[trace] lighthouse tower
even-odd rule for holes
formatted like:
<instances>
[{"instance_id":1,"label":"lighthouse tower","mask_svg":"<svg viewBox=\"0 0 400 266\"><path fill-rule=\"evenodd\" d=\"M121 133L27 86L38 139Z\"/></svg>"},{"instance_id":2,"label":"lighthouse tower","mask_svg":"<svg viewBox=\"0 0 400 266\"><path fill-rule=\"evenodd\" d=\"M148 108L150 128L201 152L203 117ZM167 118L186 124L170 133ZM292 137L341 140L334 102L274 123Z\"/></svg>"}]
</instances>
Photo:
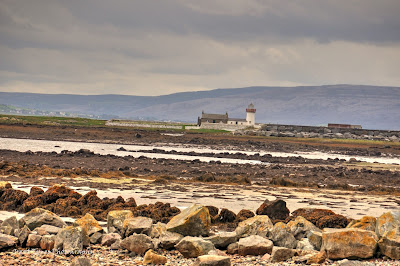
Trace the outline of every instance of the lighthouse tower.
<instances>
[{"instance_id":1,"label":"lighthouse tower","mask_svg":"<svg viewBox=\"0 0 400 266\"><path fill-rule=\"evenodd\" d=\"M246 120L249 125L254 126L255 124L255 116L256 110L253 104L251 104L253 103L249 104L246 110L247 116L246 115Z\"/></svg>"}]
</instances>

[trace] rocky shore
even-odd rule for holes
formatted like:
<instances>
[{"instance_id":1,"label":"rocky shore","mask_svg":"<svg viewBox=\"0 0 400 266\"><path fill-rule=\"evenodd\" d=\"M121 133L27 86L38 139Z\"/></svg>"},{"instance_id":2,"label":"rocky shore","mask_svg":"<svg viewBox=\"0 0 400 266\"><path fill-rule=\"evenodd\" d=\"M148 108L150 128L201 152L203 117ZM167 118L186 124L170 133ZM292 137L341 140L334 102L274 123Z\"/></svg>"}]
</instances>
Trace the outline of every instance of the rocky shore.
<instances>
[{"instance_id":1,"label":"rocky shore","mask_svg":"<svg viewBox=\"0 0 400 266\"><path fill-rule=\"evenodd\" d=\"M26 213L19 221L15 216L7 218L0 224L0 260L3 265L138 265L263 265L278 264L290 265L294 264L373 265L399 265L400 253L400 212L390 211L378 217L366 216L358 220L351 219L328 210L307 208L290 211L283 200L264 201L254 213L246 209L236 214L230 210L196 204L182 210L172 207L167 203L157 203L152 206L137 206L134 199L99 199L94 191L82 195L62 185L53 186L46 191L35 188L27 195L13 189L9 183L3 182L0 187L0 198L2 209L14 209ZM56 213L67 214L67 209L80 210L79 214L72 215L79 218L68 225ZM106 228L100 226L99 221L103 218L107 223Z\"/></svg>"}]
</instances>

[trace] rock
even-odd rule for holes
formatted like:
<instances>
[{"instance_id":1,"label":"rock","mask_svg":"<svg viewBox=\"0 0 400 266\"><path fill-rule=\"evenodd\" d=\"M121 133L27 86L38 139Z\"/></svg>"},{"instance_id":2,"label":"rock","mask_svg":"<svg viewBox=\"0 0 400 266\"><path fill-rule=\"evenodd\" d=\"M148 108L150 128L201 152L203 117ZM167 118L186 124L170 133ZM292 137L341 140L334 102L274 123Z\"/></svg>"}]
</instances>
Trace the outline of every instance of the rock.
<instances>
[{"instance_id":1,"label":"rock","mask_svg":"<svg viewBox=\"0 0 400 266\"><path fill-rule=\"evenodd\" d=\"M3 221L1 224L0 231L1 229L0 233L2 233L14 236L14 231L17 229L19 229L19 224L17 220L16 216L12 216Z\"/></svg>"},{"instance_id":2,"label":"rock","mask_svg":"<svg viewBox=\"0 0 400 266\"><path fill-rule=\"evenodd\" d=\"M18 238L16 237L0 233L0 250L7 248L16 246L18 242Z\"/></svg>"},{"instance_id":3,"label":"rock","mask_svg":"<svg viewBox=\"0 0 400 266\"><path fill-rule=\"evenodd\" d=\"M5 210L15 210L21 206L25 200L29 197L28 193L25 192L20 190L15 190L11 188L6 188L8 189L2 189L1 193L0 194L0 203L1 201L0 209Z\"/></svg>"},{"instance_id":4,"label":"rock","mask_svg":"<svg viewBox=\"0 0 400 266\"><path fill-rule=\"evenodd\" d=\"M378 238L376 234L370 231L355 228L337 229L333 229L327 228L323 230L322 237L322 245L321 250L326 251L328 259L343 259L347 258L352 259L356 259L358 258L363 259L370 258L374 256L377 249Z\"/></svg>"},{"instance_id":5,"label":"rock","mask_svg":"<svg viewBox=\"0 0 400 266\"><path fill-rule=\"evenodd\" d=\"M273 201L265 200L263 204L257 209L256 214L259 215L267 215L273 222L280 221L285 221L289 216L290 212L288 208L286 206L286 202L278 199Z\"/></svg>"},{"instance_id":6,"label":"rock","mask_svg":"<svg viewBox=\"0 0 400 266\"><path fill-rule=\"evenodd\" d=\"M124 236L127 237L133 234L133 233L140 234L150 235L153 224L153 220L150 218L138 216L139 217L133 217L125 219L123 223L123 228Z\"/></svg>"},{"instance_id":7,"label":"rock","mask_svg":"<svg viewBox=\"0 0 400 266\"><path fill-rule=\"evenodd\" d=\"M252 235L256 235L265 236L272 230L273 226L272 222L271 221L268 216L264 215L259 215L254 217L253 217L243 221L238 224L238 226L235 231L238 237L246 237Z\"/></svg>"},{"instance_id":8,"label":"rock","mask_svg":"<svg viewBox=\"0 0 400 266\"><path fill-rule=\"evenodd\" d=\"M369 216L365 216L358 220L354 220L349 223L347 227L348 228L357 228L365 230L374 231L375 233L376 229L376 220L378 220L374 217Z\"/></svg>"},{"instance_id":9,"label":"rock","mask_svg":"<svg viewBox=\"0 0 400 266\"><path fill-rule=\"evenodd\" d=\"M230 258L225 256L211 255L203 255L198 257L194 263L193 266L230 266L231 264Z\"/></svg>"},{"instance_id":10,"label":"rock","mask_svg":"<svg viewBox=\"0 0 400 266\"><path fill-rule=\"evenodd\" d=\"M121 247L140 255L144 255L147 250L155 248L151 238L146 235L142 234L134 234L122 240L120 244Z\"/></svg>"},{"instance_id":11,"label":"rock","mask_svg":"<svg viewBox=\"0 0 400 266\"><path fill-rule=\"evenodd\" d=\"M117 233L110 233L103 235L103 236L101 240L101 245L106 246L110 246L115 242L118 240L121 240L121 236Z\"/></svg>"},{"instance_id":12,"label":"rock","mask_svg":"<svg viewBox=\"0 0 400 266\"><path fill-rule=\"evenodd\" d=\"M20 229L18 234L17 237L18 237L19 243L22 247L24 247L26 246L26 242L30 233L31 233L31 231L26 225L21 229Z\"/></svg>"},{"instance_id":13,"label":"rock","mask_svg":"<svg viewBox=\"0 0 400 266\"><path fill-rule=\"evenodd\" d=\"M301 216L315 225L316 225L319 219L326 216L335 215L335 214L333 211L325 209L305 208L301 208L296 210L292 213L292 217L290 217L287 219L291 218L291 220L297 218L295 217Z\"/></svg>"},{"instance_id":14,"label":"rock","mask_svg":"<svg viewBox=\"0 0 400 266\"><path fill-rule=\"evenodd\" d=\"M396 259L396 260L400 259L400 226L388 232L385 232L381 238L378 243L381 253L386 256L392 259Z\"/></svg>"},{"instance_id":15,"label":"rock","mask_svg":"<svg viewBox=\"0 0 400 266\"><path fill-rule=\"evenodd\" d=\"M133 217L133 215L132 211L128 210L117 210L115 211L110 211L107 216L107 232L110 233L117 233L123 236L123 222L127 219Z\"/></svg>"},{"instance_id":16,"label":"rock","mask_svg":"<svg viewBox=\"0 0 400 266\"><path fill-rule=\"evenodd\" d=\"M217 220L222 223L229 223L234 222L236 218L236 214L233 212L227 209L223 208L220 213Z\"/></svg>"},{"instance_id":17,"label":"rock","mask_svg":"<svg viewBox=\"0 0 400 266\"><path fill-rule=\"evenodd\" d=\"M212 242L216 248L220 248L224 249L225 248L229 245L235 242L237 242L238 238L236 234L236 232L220 232L212 236L205 238L205 240L208 240Z\"/></svg>"},{"instance_id":18,"label":"rock","mask_svg":"<svg viewBox=\"0 0 400 266\"><path fill-rule=\"evenodd\" d=\"M29 234L26 244L26 247L36 248L40 247L40 241L42 237L42 236L35 234Z\"/></svg>"},{"instance_id":19,"label":"rock","mask_svg":"<svg viewBox=\"0 0 400 266\"><path fill-rule=\"evenodd\" d=\"M255 216L255 215L252 211L244 209L242 210L236 215L236 219L235 222L238 223L239 223L250 218Z\"/></svg>"},{"instance_id":20,"label":"rock","mask_svg":"<svg viewBox=\"0 0 400 266\"><path fill-rule=\"evenodd\" d=\"M158 265L163 265L167 263L168 261L166 257L161 255L156 254L152 249L149 249L145 254L143 260L143 265L151 264Z\"/></svg>"},{"instance_id":21,"label":"rock","mask_svg":"<svg viewBox=\"0 0 400 266\"><path fill-rule=\"evenodd\" d=\"M30 230L33 230L37 227L39 227L45 224L54 226L62 228L62 227L66 226L65 222L63 222L61 218L55 214L47 210L40 208L35 208L24 215L19 221L20 228L21 226L22 228L25 224Z\"/></svg>"},{"instance_id":22,"label":"rock","mask_svg":"<svg viewBox=\"0 0 400 266\"><path fill-rule=\"evenodd\" d=\"M48 232L44 229L40 227L38 227L36 228L32 231L38 235L42 236L48 234Z\"/></svg>"},{"instance_id":23,"label":"rock","mask_svg":"<svg viewBox=\"0 0 400 266\"><path fill-rule=\"evenodd\" d=\"M167 231L174 232L178 233L184 236L198 236L207 235L210 227L211 223L209 212L207 208L199 204L194 204L177 215L170 220L167 225Z\"/></svg>"},{"instance_id":24,"label":"rock","mask_svg":"<svg viewBox=\"0 0 400 266\"><path fill-rule=\"evenodd\" d=\"M400 225L400 211L396 211L394 212L388 212L383 214L379 217L377 218L376 225L376 231L375 231L379 238L385 234L399 227Z\"/></svg>"},{"instance_id":25,"label":"rock","mask_svg":"<svg viewBox=\"0 0 400 266\"><path fill-rule=\"evenodd\" d=\"M157 224L153 224L151 231L149 236L152 238L159 238L162 234L166 232L166 224L159 222Z\"/></svg>"},{"instance_id":26,"label":"rock","mask_svg":"<svg viewBox=\"0 0 400 266\"><path fill-rule=\"evenodd\" d=\"M273 228L268 235L268 238L273 242L275 246L284 247L291 249L296 248L298 242L291 232L290 227L284 223L280 222L279 222L275 224Z\"/></svg>"},{"instance_id":27,"label":"rock","mask_svg":"<svg viewBox=\"0 0 400 266\"><path fill-rule=\"evenodd\" d=\"M295 250L283 247L273 247L271 255L271 262L275 263L278 262L282 262L287 260L295 256L296 252Z\"/></svg>"},{"instance_id":28,"label":"rock","mask_svg":"<svg viewBox=\"0 0 400 266\"><path fill-rule=\"evenodd\" d=\"M252 235L245 238L241 238L238 243L238 254L242 256L251 255L256 255L254 256L263 255L267 253L271 254L273 246L273 242L263 237L256 235Z\"/></svg>"},{"instance_id":29,"label":"rock","mask_svg":"<svg viewBox=\"0 0 400 266\"><path fill-rule=\"evenodd\" d=\"M327 255L325 251L320 251L320 252L312 256L307 260L307 264L321 264L325 262L327 258Z\"/></svg>"},{"instance_id":30,"label":"rock","mask_svg":"<svg viewBox=\"0 0 400 266\"><path fill-rule=\"evenodd\" d=\"M322 228L346 228L349 223L349 219L348 219L342 215L334 214L336 215L331 215L322 217L316 222L317 227Z\"/></svg>"},{"instance_id":31,"label":"rock","mask_svg":"<svg viewBox=\"0 0 400 266\"><path fill-rule=\"evenodd\" d=\"M58 233L61 229L62 228L50 225L45 224L41 226L36 228L35 230L37 229L44 230L49 234L54 235L58 234Z\"/></svg>"},{"instance_id":32,"label":"rock","mask_svg":"<svg viewBox=\"0 0 400 266\"><path fill-rule=\"evenodd\" d=\"M160 243L159 242L160 247L164 249L169 250L174 248L176 244L178 244L183 237L182 235L174 232L172 232L167 231L161 235L159 239Z\"/></svg>"},{"instance_id":33,"label":"rock","mask_svg":"<svg viewBox=\"0 0 400 266\"><path fill-rule=\"evenodd\" d=\"M316 250L321 250L322 242L322 232L312 230L308 232L307 237L310 243L314 248Z\"/></svg>"},{"instance_id":34,"label":"rock","mask_svg":"<svg viewBox=\"0 0 400 266\"><path fill-rule=\"evenodd\" d=\"M11 189L12 187L12 185L7 181L0 181L0 189Z\"/></svg>"},{"instance_id":35,"label":"rock","mask_svg":"<svg viewBox=\"0 0 400 266\"><path fill-rule=\"evenodd\" d=\"M227 249L227 253L230 254L237 254L238 252L238 243L236 242L234 243L233 243L229 245L228 245Z\"/></svg>"},{"instance_id":36,"label":"rock","mask_svg":"<svg viewBox=\"0 0 400 266\"><path fill-rule=\"evenodd\" d=\"M85 257L77 257L72 260L71 266L90 266L92 265L90 259L89 259Z\"/></svg>"},{"instance_id":37,"label":"rock","mask_svg":"<svg viewBox=\"0 0 400 266\"><path fill-rule=\"evenodd\" d=\"M104 231L102 227L100 226L98 222L91 214L87 213L82 217L81 218L76 220L73 225L82 227L87 233L89 237L95 233L101 233Z\"/></svg>"},{"instance_id":38,"label":"rock","mask_svg":"<svg viewBox=\"0 0 400 266\"><path fill-rule=\"evenodd\" d=\"M54 248L57 250L63 250L67 254L76 254L80 251L85 247L89 246L89 238L86 230L79 226L66 226L56 235Z\"/></svg>"},{"instance_id":39,"label":"rock","mask_svg":"<svg viewBox=\"0 0 400 266\"><path fill-rule=\"evenodd\" d=\"M206 206L206 207L209 211L209 213L211 217L218 216L219 212L219 209L217 207L213 206Z\"/></svg>"},{"instance_id":40,"label":"rock","mask_svg":"<svg viewBox=\"0 0 400 266\"><path fill-rule=\"evenodd\" d=\"M34 186L32 187L31 187L29 195L29 197L33 197L39 195L44 194L44 193L43 189L42 189L38 187Z\"/></svg>"},{"instance_id":41,"label":"rock","mask_svg":"<svg viewBox=\"0 0 400 266\"><path fill-rule=\"evenodd\" d=\"M110 249L113 250L117 250L122 249L121 244L120 246L121 242L121 239L116 240L112 245L111 243Z\"/></svg>"},{"instance_id":42,"label":"rock","mask_svg":"<svg viewBox=\"0 0 400 266\"><path fill-rule=\"evenodd\" d=\"M97 232L93 233L93 234L89 236L89 240L91 244L95 244L100 243L103 236L103 233L101 232Z\"/></svg>"},{"instance_id":43,"label":"rock","mask_svg":"<svg viewBox=\"0 0 400 266\"><path fill-rule=\"evenodd\" d=\"M44 250L49 250L47 251L53 250L55 243L55 235L46 235L42 236L39 244L41 249Z\"/></svg>"},{"instance_id":44,"label":"rock","mask_svg":"<svg viewBox=\"0 0 400 266\"><path fill-rule=\"evenodd\" d=\"M208 241L198 237L185 236L175 247L185 258L194 258L199 256L208 254L208 252L215 249L215 248L211 241Z\"/></svg>"},{"instance_id":45,"label":"rock","mask_svg":"<svg viewBox=\"0 0 400 266\"><path fill-rule=\"evenodd\" d=\"M74 198L78 200L82 195L71 189L67 187L63 184L56 184L49 188L43 195L46 203L51 203L55 202L59 199L72 198Z\"/></svg>"},{"instance_id":46,"label":"rock","mask_svg":"<svg viewBox=\"0 0 400 266\"><path fill-rule=\"evenodd\" d=\"M290 230L296 239L301 239L307 236L310 231L320 232L322 231L313 224L301 216L297 216L295 220L290 221L287 225L290 229Z\"/></svg>"},{"instance_id":47,"label":"rock","mask_svg":"<svg viewBox=\"0 0 400 266\"><path fill-rule=\"evenodd\" d=\"M311 244L308 238L304 238L300 240L297 243L296 249L301 250L315 250L314 246Z\"/></svg>"}]
</instances>

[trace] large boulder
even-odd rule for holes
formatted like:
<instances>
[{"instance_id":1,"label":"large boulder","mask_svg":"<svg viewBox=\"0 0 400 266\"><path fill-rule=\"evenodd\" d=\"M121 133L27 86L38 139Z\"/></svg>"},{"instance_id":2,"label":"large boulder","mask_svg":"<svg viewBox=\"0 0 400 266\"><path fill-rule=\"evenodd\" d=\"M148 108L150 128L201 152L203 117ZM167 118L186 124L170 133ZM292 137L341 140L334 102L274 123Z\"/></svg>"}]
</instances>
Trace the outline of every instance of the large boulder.
<instances>
[{"instance_id":1,"label":"large boulder","mask_svg":"<svg viewBox=\"0 0 400 266\"><path fill-rule=\"evenodd\" d=\"M377 235L373 232L356 228L334 229L327 228L323 230L322 237L322 244L321 251L325 251L329 259L364 259L373 257L375 255L377 248L378 239Z\"/></svg>"},{"instance_id":2,"label":"large boulder","mask_svg":"<svg viewBox=\"0 0 400 266\"><path fill-rule=\"evenodd\" d=\"M252 235L256 235L265 236L272 230L273 226L273 225L269 217L265 215L258 215L243 221L239 223L235 231L238 237L246 237Z\"/></svg>"},{"instance_id":3,"label":"large boulder","mask_svg":"<svg viewBox=\"0 0 400 266\"><path fill-rule=\"evenodd\" d=\"M384 214L377 218L376 227L376 231L377 235L382 236L378 244L380 249L381 253L393 259L400 259L400 210L395 212L389 212Z\"/></svg>"},{"instance_id":4,"label":"large boulder","mask_svg":"<svg viewBox=\"0 0 400 266\"><path fill-rule=\"evenodd\" d=\"M18 242L18 238L16 237L0 233L0 250L3 249L12 247L16 246Z\"/></svg>"},{"instance_id":5,"label":"large boulder","mask_svg":"<svg viewBox=\"0 0 400 266\"><path fill-rule=\"evenodd\" d=\"M139 216L137 217L132 217L124 220L123 225L123 231L126 238L134 233L141 234L150 235L153 224L153 220L150 218Z\"/></svg>"},{"instance_id":6,"label":"large boulder","mask_svg":"<svg viewBox=\"0 0 400 266\"><path fill-rule=\"evenodd\" d=\"M212 242L216 248L220 248L224 249L225 248L232 243L237 242L238 238L236 232L220 232L212 236L205 238L205 240L208 240Z\"/></svg>"},{"instance_id":7,"label":"large boulder","mask_svg":"<svg viewBox=\"0 0 400 266\"><path fill-rule=\"evenodd\" d=\"M301 216L297 216L296 219L289 222L287 224L295 238L299 240L307 236L310 231L313 231L320 232L322 231L318 228L312 223L307 220L303 217Z\"/></svg>"},{"instance_id":8,"label":"large boulder","mask_svg":"<svg viewBox=\"0 0 400 266\"><path fill-rule=\"evenodd\" d=\"M377 218L376 225L376 231L375 231L379 238L380 237L382 236L386 233L390 232L395 229L399 227L400 227L400 211L396 211L394 212L388 212L383 214L379 217Z\"/></svg>"},{"instance_id":9,"label":"large boulder","mask_svg":"<svg viewBox=\"0 0 400 266\"><path fill-rule=\"evenodd\" d=\"M177 215L170 220L167 225L167 231L175 232L185 236L198 236L207 235L211 224L211 221L209 213L208 208L203 206L199 204L194 204Z\"/></svg>"},{"instance_id":10,"label":"large boulder","mask_svg":"<svg viewBox=\"0 0 400 266\"><path fill-rule=\"evenodd\" d=\"M354 220L349 223L347 227L348 228L357 228L376 232L376 223L377 219L374 217L369 216L365 216L358 220Z\"/></svg>"},{"instance_id":11,"label":"large boulder","mask_svg":"<svg viewBox=\"0 0 400 266\"><path fill-rule=\"evenodd\" d=\"M121 247L140 255L144 255L147 250L155 248L151 238L149 236L142 234L134 234L122 240L120 244Z\"/></svg>"},{"instance_id":12,"label":"large boulder","mask_svg":"<svg viewBox=\"0 0 400 266\"><path fill-rule=\"evenodd\" d=\"M229 257L225 256L213 255L201 255L203 256L199 256L194 263L193 266L231 266L231 262Z\"/></svg>"},{"instance_id":13,"label":"large boulder","mask_svg":"<svg viewBox=\"0 0 400 266\"><path fill-rule=\"evenodd\" d=\"M200 237L196 237L186 236L175 246L178 251L186 258L194 258L199 256L208 254L210 251L215 249L215 248L211 241L204 240L204 239Z\"/></svg>"},{"instance_id":14,"label":"large boulder","mask_svg":"<svg viewBox=\"0 0 400 266\"><path fill-rule=\"evenodd\" d=\"M114 211L110 211L107 216L107 232L110 233L117 233L123 236L123 223L126 219L134 217L132 211L128 210L116 210Z\"/></svg>"},{"instance_id":15,"label":"large boulder","mask_svg":"<svg viewBox=\"0 0 400 266\"><path fill-rule=\"evenodd\" d=\"M102 227L100 226L98 222L91 214L87 213L86 214L86 215L75 221L73 225L82 227L87 233L92 244L96 244L100 239L101 238L104 231Z\"/></svg>"},{"instance_id":16,"label":"large boulder","mask_svg":"<svg viewBox=\"0 0 400 266\"><path fill-rule=\"evenodd\" d=\"M278 199L273 201L265 200L263 204L257 209L256 214L259 215L266 215L274 222L281 221L285 221L289 216L290 212L288 208L286 206L286 202L282 200Z\"/></svg>"},{"instance_id":17,"label":"large boulder","mask_svg":"<svg viewBox=\"0 0 400 266\"><path fill-rule=\"evenodd\" d=\"M66 226L66 223L57 215L47 210L40 208L35 208L24 215L19 221L19 226L22 227L25 225L31 230L33 230L37 227L39 227L45 224L54 226L62 228L62 227Z\"/></svg>"},{"instance_id":18,"label":"large boulder","mask_svg":"<svg viewBox=\"0 0 400 266\"><path fill-rule=\"evenodd\" d=\"M268 238L273 242L275 246L284 247L291 249L296 248L298 242L292 233L289 226L282 222L279 222L275 224L273 228L268 235Z\"/></svg>"},{"instance_id":19,"label":"large boulder","mask_svg":"<svg viewBox=\"0 0 400 266\"><path fill-rule=\"evenodd\" d=\"M238 243L238 254L243 256L250 255L256 255L254 256L262 255L267 254L265 253L271 254L273 246L273 242L263 237L256 235L252 235L244 238L241 238Z\"/></svg>"},{"instance_id":20,"label":"large boulder","mask_svg":"<svg viewBox=\"0 0 400 266\"><path fill-rule=\"evenodd\" d=\"M55 240L54 248L57 250L62 250L66 254L77 254L86 247L89 246L89 238L86 230L79 226L66 226L56 235Z\"/></svg>"},{"instance_id":21,"label":"large boulder","mask_svg":"<svg viewBox=\"0 0 400 266\"><path fill-rule=\"evenodd\" d=\"M381 253L392 259L396 259L396 260L400 259L400 227L398 227L398 228L384 234L378 243Z\"/></svg>"}]
</instances>

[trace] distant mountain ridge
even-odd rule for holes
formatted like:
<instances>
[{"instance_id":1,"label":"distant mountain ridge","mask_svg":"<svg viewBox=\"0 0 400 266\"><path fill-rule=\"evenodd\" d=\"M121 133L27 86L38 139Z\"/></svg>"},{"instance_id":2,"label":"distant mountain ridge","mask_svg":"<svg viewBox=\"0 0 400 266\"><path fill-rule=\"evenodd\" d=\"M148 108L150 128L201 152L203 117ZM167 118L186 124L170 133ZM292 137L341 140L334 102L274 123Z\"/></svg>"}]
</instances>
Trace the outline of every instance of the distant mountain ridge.
<instances>
[{"instance_id":1,"label":"distant mountain ridge","mask_svg":"<svg viewBox=\"0 0 400 266\"><path fill-rule=\"evenodd\" d=\"M361 124L363 128L400 130L400 87L369 86L359 85L327 85L325 86L276 87L253 87L230 89L218 89L209 91L187 92L158 96L99 95L38 94L30 93L18 93L0 92L0 104L6 104L18 107L47 111L77 113L97 116L133 119L196 122L203 109L206 113L223 113L228 112L230 117L245 118L245 109L251 101L257 109L256 122L263 123L295 124L300 125L324 125L331 123Z\"/></svg>"}]
</instances>

